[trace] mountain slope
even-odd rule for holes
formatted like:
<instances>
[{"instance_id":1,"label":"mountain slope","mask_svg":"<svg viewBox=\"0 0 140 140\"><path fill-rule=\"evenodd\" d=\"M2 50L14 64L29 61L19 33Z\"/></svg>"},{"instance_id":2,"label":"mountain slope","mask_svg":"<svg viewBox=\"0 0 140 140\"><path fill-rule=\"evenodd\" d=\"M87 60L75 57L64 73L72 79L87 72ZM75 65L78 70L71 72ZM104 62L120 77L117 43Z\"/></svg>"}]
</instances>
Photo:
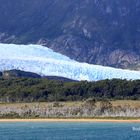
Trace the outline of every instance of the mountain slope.
<instances>
[{"instance_id":1,"label":"mountain slope","mask_svg":"<svg viewBox=\"0 0 140 140\"><path fill-rule=\"evenodd\" d=\"M43 76L55 76L64 77L75 80L83 80L94 81L106 79L118 78L132 80L136 79L140 79L140 72L127 70L118 69L96 65L93 65L85 63L80 63L67 57L52 51L51 49L38 45L24 45L4 44L0 44L0 71L10 70L14 69L31 72L36 73Z\"/></svg>"},{"instance_id":2,"label":"mountain slope","mask_svg":"<svg viewBox=\"0 0 140 140\"><path fill-rule=\"evenodd\" d=\"M29 72L26 72L18 70L11 70L7 71L3 71L1 75L0 76L5 79L18 78L41 78L41 76L37 74Z\"/></svg>"},{"instance_id":3,"label":"mountain slope","mask_svg":"<svg viewBox=\"0 0 140 140\"><path fill-rule=\"evenodd\" d=\"M72 80L67 78L54 76L41 76L37 74L31 72L27 72L19 70L10 70L6 71L0 72L0 78L8 79L19 78L36 78L41 79L41 78L55 81L70 82L77 82L79 81Z\"/></svg>"},{"instance_id":4,"label":"mountain slope","mask_svg":"<svg viewBox=\"0 0 140 140\"><path fill-rule=\"evenodd\" d=\"M66 55L73 59L83 62L91 63L122 68L139 69L140 67L140 17L139 19L140 11L140 0L81 0L35 0L11 0L0 0L0 42L7 43L13 43L26 44L35 43L42 44L46 46L51 48L56 51Z\"/></svg>"}]
</instances>

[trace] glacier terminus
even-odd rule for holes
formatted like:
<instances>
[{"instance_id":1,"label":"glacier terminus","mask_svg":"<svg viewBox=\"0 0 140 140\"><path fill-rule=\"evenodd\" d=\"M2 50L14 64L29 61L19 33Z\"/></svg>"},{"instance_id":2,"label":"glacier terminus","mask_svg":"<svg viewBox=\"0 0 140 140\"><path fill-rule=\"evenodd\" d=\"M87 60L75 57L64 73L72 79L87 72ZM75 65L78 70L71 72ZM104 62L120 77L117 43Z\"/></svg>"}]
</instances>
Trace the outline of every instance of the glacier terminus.
<instances>
[{"instance_id":1,"label":"glacier terminus","mask_svg":"<svg viewBox=\"0 0 140 140\"><path fill-rule=\"evenodd\" d=\"M43 76L58 76L80 81L80 80L95 81L107 79L114 79L112 78L122 79L133 80L140 79L140 72L138 71L125 70L102 66L89 64L87 63L81 63L71 59L61 54L57 53L50 49L46 47L39 45L33 45L35 44L27 45L6 44L1 43L0 46L0 71L11 70L15 69L25 71L36 73Z\"/></svg>"}]
</instances>

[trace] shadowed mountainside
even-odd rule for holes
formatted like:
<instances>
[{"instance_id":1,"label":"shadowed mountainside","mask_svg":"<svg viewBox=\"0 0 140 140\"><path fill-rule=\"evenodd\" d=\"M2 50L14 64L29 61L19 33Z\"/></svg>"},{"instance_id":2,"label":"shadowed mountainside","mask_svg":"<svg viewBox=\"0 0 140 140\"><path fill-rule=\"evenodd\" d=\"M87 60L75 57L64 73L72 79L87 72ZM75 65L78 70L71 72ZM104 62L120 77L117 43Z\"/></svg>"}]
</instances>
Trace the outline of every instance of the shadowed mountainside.
<instances>
[{"instance_id":1,"label":"shadowed mountainside","mask_svg":"<svg viewBox=\"0 0 140 140\"><path fill-rule=\"evenodd\" d=\"M134 0L133 1L127 0L72 0L29 0L31 1L23 0L0 0L0 42L5 43L9 43L30 44L28 43L42 44L46 46L51 48L56 51L66 55L79 61L116 67L123 68L136 69L140 69L140 17L139 19L140 12L140 0Z\"/></svg>"}]
</instances>

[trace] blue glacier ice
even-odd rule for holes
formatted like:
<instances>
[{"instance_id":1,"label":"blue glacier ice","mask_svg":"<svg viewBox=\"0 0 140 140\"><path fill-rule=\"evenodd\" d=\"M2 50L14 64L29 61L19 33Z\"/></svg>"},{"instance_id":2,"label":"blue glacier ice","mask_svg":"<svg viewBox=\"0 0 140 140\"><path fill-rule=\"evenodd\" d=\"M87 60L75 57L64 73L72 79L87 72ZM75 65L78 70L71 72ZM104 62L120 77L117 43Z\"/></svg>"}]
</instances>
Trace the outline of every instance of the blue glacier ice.
<instances>
[{"instance_id":1,"label":"blue glacier ice","mask_svg":"<svg viewBox=\"0 0 140 140\"><path fill-rule=\"evenodd\" d=\"M76 80L83 80L94 81L106 79L111 79L115 78L131 80L140 79L140 73L139 71L135 71L118 69L96 65L89 64L85 63L81 63L71 59L65 56L55 52L52 50L46 47L44 47L40 45L25 45L5 44L0 44L0 71L9 70L15 69L20 70L32 72L39 74L43 76L59 76L68 78Z\"/></svg>"}]
</instances>

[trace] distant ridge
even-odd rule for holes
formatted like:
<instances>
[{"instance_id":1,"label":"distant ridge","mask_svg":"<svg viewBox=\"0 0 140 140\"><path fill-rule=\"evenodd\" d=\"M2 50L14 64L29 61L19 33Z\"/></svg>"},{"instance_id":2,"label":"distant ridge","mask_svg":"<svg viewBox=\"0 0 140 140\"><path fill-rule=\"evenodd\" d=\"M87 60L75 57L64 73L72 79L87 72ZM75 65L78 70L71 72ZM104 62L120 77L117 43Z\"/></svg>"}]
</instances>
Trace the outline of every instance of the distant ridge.
<instances>
[{"instance_id":1,"label":"distant ridge","mask_svg":"<svg viewBox=\"0 0 140 140\"><path fill-rule=\"evenodd\" d=\"M6 79L13 78L41 78L41 76L37 74L29 72L27 72L19 70L8 70L10 71L6 71L0 72L3 74L1 76Z\"/></svg>"},{"instance_id":2,"label":"distant ridge","mask_svg":"<svg viewBox=\"0 0 140 140\"><path fill-rule=\"evenodd\" d=\"M3 79L18 78L44 78L50 80L56 81L71 82L76 82L76 80L74 80L62 77L54 76L41 76L37 74L31 72L27 72L19 70L8 70L10 71L6 71L0 72L0 77L5 78Z\"/></svg>"}]
</instances>

